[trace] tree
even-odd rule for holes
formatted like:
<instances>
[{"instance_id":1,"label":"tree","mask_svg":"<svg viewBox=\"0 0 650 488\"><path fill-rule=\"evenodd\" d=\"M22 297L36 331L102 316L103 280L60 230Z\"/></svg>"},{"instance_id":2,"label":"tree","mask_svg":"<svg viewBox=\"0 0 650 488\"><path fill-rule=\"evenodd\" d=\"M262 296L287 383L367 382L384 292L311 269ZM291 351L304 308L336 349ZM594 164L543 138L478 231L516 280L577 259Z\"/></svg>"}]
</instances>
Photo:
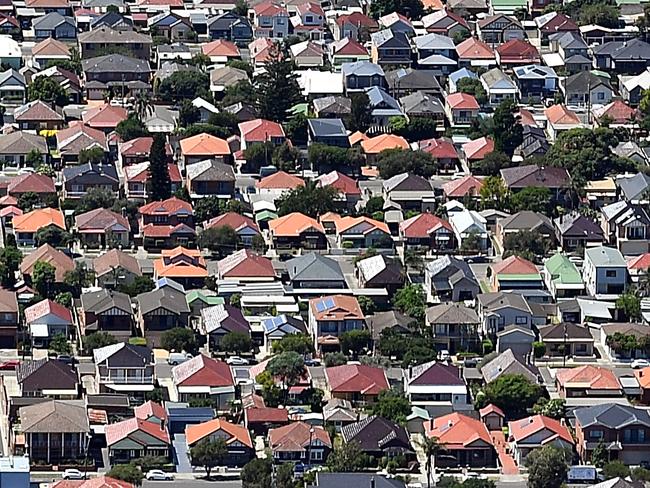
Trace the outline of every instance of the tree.
<instances>
[{"instance_id":1,"label":"tree","mask_svg":"<svg viewBox=\"0 0 650 488\"><path fill-rule=\"evenodd\" d=\"M381 177L385 179L405 172L412 173L427 178L431 177L437 170L437 164L434 158L429 154L423 151L414 151L407 149L394 148L381 151L377 157L377 164Z\"/></svg>"},{"instance_id":2,"label":"tree","mask_svg":"<svg viewBox=\"0 0 650 488\"><path fill-rule=\"evenodd\" d=\"M30 167L37 168L43 166L43 157L38 149L32 149L28 154L25 160L25 164Z\"/></svg>"},{"instance_id":3,"label":"tree","mask_svg":"<svg viewBox=\"0 0 650 488\"><path fill-rule=\"evenodd\" d=\"M609 458L608 451L602 438L601 438L593 449L591 457L591 463L598 468L602 468L608 462Z\"/></svg>"},{"instance_id":4,"label":"tree","mask_svg":"<svg viewBox=\"0 0 650 488\"><path fill-rule=\"evenodd\" d=\"M207 196L207 197L199 199L194 206L194 215L197 222L204 222L213 218L221 214L222 210L222 205L220 199L216 196Z\"/></svg>"},{"instance_id":5,"label":"tree","mask_svg":"<svg viewBox=\"0 0 650 488\"><path fill-rule=\"evenodd\" d=\"M461 243L461 250L467 252L478 252L481 248L481 238L477 232L471 232L465 237L464 237Z\"/></svg>"},{"instance_id":6,"label":"tree","mask_svg":"<svg viewBox=\"0 0 650 488\"><path fill-rule=\"evenodd\" d=\"M306 146L308 141L308 118L304 113L299 113L294 115L285 123L284 128L287 137L294 145L301 146Z\"/></svg>"},{"instance_id":7,"label":"tree","mask_svg":"<svg viewBox=\"0 0 650 488\"><path fill-rule=\"evenodd\" d=\"M18 272L23 256L21 252L14 246L6 245L4 248L0 249L0 282L4 288L11 288L15 285L16 279L16 273Z\"/></svg>"},{"instance_id":8,"label":"tree","mask_svg":"<svg viewBox=\"0 0 650 488\"><path fill-rule=\"evenodd\" d=\"M376 305L373 299L364 295L358 296L358 302L361 309L365 317L374 314L376 311Z\"/></svg>"},{"instance_id":9,"label":"tree","mask_svg":"<svg viewBox=\"0 0 650 488\"><path fill-rule=\"evenodd\" d=\"M279 353L292 351L303 356L314 353L313 339L308 334L287 334L280 340L273 343L272 349L275 354Z\"/></svg>"},{"instance_id":10,"label":"tree","mask_svg":"<svg viewBox=\"0 0 650 488\"><path fill-rule=\"evenodd\" d=\"M620 26L620 10L614 5L600 4L584 5L578 18L581 25L597 25L608 28L616 28Z\"/></svg>"},{"instance_id":11,"label":"tree","mask_svg":"<svg viewBox=\"0 0 650 488\"><path fill-rule=\"evenodd\" d=\"M260 167L269 165L272 161L272 157L275 150L275 146L270 140L265 142L257 142L250 145L244 150L244 158L246 161L246 165L249 170L259 172Z\"/></svg>"},{"instance_id":12,"label":"tree","mask_svg":"<svg viewBox=\"0 0 650 488\"><path fill-rule=\"evenodd\" d=\"M368 456L361 450L360 445L355 441L342 443L334 448L330 453L327 459L326 463L331 472L357 472L362 470L369 465L369 461Z\"/></svg>"},{"instance_id":13,"label":"tree","mask_svg":"<svg viewBox=\"0 0 650 488\"><path fill-rule=\"evenodd\" d=\"M426 301L423 288L420 284L410 284L412 285L407 285L397 291L394 297L394 306L397 310L418 320L423 320L425 315Z\"/></svg>"},{"instance_id":14,"label":"tree","mask_svg":"<svg viewBox=\"0 0 650 488\"><path fill-rule=\"evenodd\" d=\"M438 123L433 118L419 117L411 117L407 122L406 118L399 116L389 118L389 124L391 132L403 137L409 141L418 141L435 137Z\"/></svg>"},{"instance_id":15,"label":"tree","mask_svg":"<svg viewBox=\"0 0 650 488\"><path fill-rule=\"evenodd\" d=\"M267 488L272 486L272 459L268 457L266 458L255 458L250 461L243 467L241 472L242 488Z\"/></svg>"},{"instance_id":16,"label":"tree","mask_svg":"<svg viewBox=\"0 0 650 488\"><path fill-rule=\"evenodd\" d=\"M548 445L534 450L526 457L525 463L529 473L528 484L528 488L559 488L564 484L568 470L568 463L570 459L570 454L552 445Z\"/></svg>"},{"instance_id":17,"label":"tree","mask_svg":"<svg viewBox=\"0 0 650 488\"><path fill-rule=\"evenodd\" d=\"M359 329L344 332L340 338L340 347L343 352L350 352L355 358L366 348L370 347L371 337L370 331Z\"/></svg>"},{"instance_id":18,"label":"tree","mask_svg":"<svg viewBox=\"0 0 650 488\"><path fill-rule=\"evenodd\" d=\"M81 213L86 212L100 208L110 209L114 206L116 201L114 193L110 189L98 187L91 187L87 191L79 200L77 211Z\"/></svg>"},{"instance_id":19,"label":"tree","mask_svg":"<svg viewBox=\"0 0 650 488\"><path fill-rule=\"evenodd\" d=\"M171 102L186 99L192 100L197 97L210 98L210 92L209 87L210 83L208 74L201 71L177 71L162 81L158 92L161 99L166 102Z\"/></svg>"},{"instance_id":20,"label":"tree","mask_svg":"<svg viewBox=\"0 0 650 488\"><path fill-rule=\"evenodd\" d=\"M247 1L245 0L237 0L235 4L235 9L234 7L233 12L240 16L245 17L249 16L248 15L249 5Z\"/></svg>"},{"instance_id":21,"label":"tree","mask_svg":"<svg viewBox=\"0 0 650 488\"><path fill-rule=\"evenodd\" d=\"M34 269L32 275L32 282L39 295L45 298L51 298L54 293L54 286L56 282L56 270L50 263L43 261L37 261L34 266Z\"/></svg>"},{"instance_id":22,"label":"tree","mask_svg":"<svg viewBox=\"0 0 650 488\"><path fill-rule=\"evenodd\" d=\"M641 321L641 302L640 298L634 290L631 291L628 291L620 295L615 304L617 309L623 314L628 321L633 322Z\"/></svg>"},{"instance_id":23,"label":"tree","mask_svg":"<svg viewBox=\"0 0 650 488\"><path fill-rule=\"evenodd\" d=\"M546 187L527 187L511 195L510 200L510 207L513 212L517 212L527 210L544 214L548 212L549 206L552 196L550 190Z\"/></svg>"},{"instance_id":24,"label":"tree","mask_svg":"<svg viewBox=\"0 0 650 488\"><path fill-rule=\"evenodd\" d=\"M531 261L535 261L537 257L545 255L549 249L549 240L544 238L538 231L520 230L519 232L507 234L503 242L504 251L503 258L513 255L522 257Z\"/></svg>"},{"instance_id":25,"label":"tree","mask_svg":"<svg viewBox=\"0 0 650 488\"><path fill-rule=\"evenodd\" d=\"M126 142L137 138L144 137L149 135L147 128L144 126L143 122L139 120L131 114L127 119L120 121L117 125L115 130L123 142Z\"/></svg>"},{"instance_id":26,"label":"tree","mask_svg":"<svg viewBox=\"0 0 650 488\"><path fill-rule=\"evenodd\" d=\"M233 352L237 355L240 355L245 352L249 352L253 346L249 335L242 332L229 332L221 339L220 346L220 350L224 352Z\"/></svg>"},{"instance_id":27,"label":"tree","mask_svg":"<svg viewBox=\"0 0 650 488\"><path fill-rule=\"evenodd\" d=\"M266 242L264 238L261 234L257 234L253 236L252 241L252 250L257 253L261 255L265 254L267 250Z\"/></svg>"},{"instance_id":28,"label":"tree","mask_svg":"<svg viewBox=\"0 0 650 488\"><path fill-rule=\"evenodd\" d=\"M239 80L237 83L227 86L224 92L224 95L221 101L221 105L225 107L238 103L243 103L251 105L255 104L256 91L253 85L247 80Z\"/></svg>"},{"instance_id":29,"label":"tree","mask_svg":"<svg viewBox=\"0 0 650 488\"><path fill-rule=\"evenodd\" d=\"M271 358L267 365L267 370L272 376L282 378L283 386L285 390L285 399L288 394L289 389L296 384L298 380L304 373L305 369L303 356L293 351L287 351L289 352L284 352Z\"/></svg>"},{"instance_id":30,"label":"tree","mask_svg":"<svg viewBox=\"0 0 650 488\"><path fill-rule=\"evenodd\" d=\"M199 467L203 467L206 471L206 477L209 481L212 468L218 466L224 462L228 455L228 448L224 439L220 438L213 440L206 437L201 440L190 448L190 457L192 466Z\"/></svg>"},{"instance_id":31,"label":"tree","mask_svg":"<svg viewBox=\"0 0 650 488\"><path fill-rule=\"evenodd\" d=\"M550 400L546 398L540 398L537 402L533 407L533 413L542 415L558 420L564 418L566 409L566 400L559 398Z\"/></svg>"},{"instance_id":32,"label":"tree","mask_svg":"<svg viewBox=\"0 0 650 488\"><path fill-rule=\"evenodd\" d=\"M178 352L187 352L193 354L197 353L198 349L195 336L193 331L189 329L180 327L175 327L177 328L170 329L164 332L161 336L161 344L163 348L171 352L173 351Z\"/></svg>"},{"instance_id":33,"label":"tree","mask_svg":"<svg viewBox=\"0 0 650 488\"><path fill-rule=\"evenodd\" d=\"M138 92L135 97L134 102L134 112L140 120L147 120L147 118L155 113L155 110L153 106L151 96L146 92Z\"/></svg>"},{"instance_id":34,"label":"tree","mask_svg":"<svg viewBox=\"0 0 650 488\"><path fill-rule=\"evenodd\" d=\"M339 352L334 352L332 353L327 353L324 355L323 362L326 367L330 367L339 366L347 363L347 357L343 353Z\"/></svg>"},{"instance_id":35,"label":"tree","mask_svg":"<svg viewBox=\"0 0 650 488\"><path fill-rule=\"evenodd\" d=\"M491 208L502 209L506 206L504 204L506 199L508 190L503 180L500 176L489 176L484 179L480 191L481 201L483 208Z\"/></svg>"},{"instance_id":36,"label":"tree","mask_svg":"<svg viewBox=\"0 0 650 488\"><path fill-rule=\"evenodd\" d=\"M618 460L614 460L606 463L603 467L603 475L607 481L608 480L614 478L627 478L630 474L630 468L622 462Z\"/></svg>"},{"instance_id":37,"label":"tree","mask_svg":"<svg viewBox=\"0 0 650 488\"><path fill-rule=\"evenodd\" d=\"M540 385L532 382L521 374L503 374L486 386L483 391L484 395L481 399L482 406L492 403L503 410L507 418L520 418L528 414L528 409L532 408L543 395L543 390Z\"/></svg>"},{"instance_id":38,"label":"tree","mask_svg":"<svg viewBox=\"0 0 650 488\"><path fill-rule=\"evenodd\" d=\"M72 348L67 338L64 334L58 334L54 336L49 345L49 349L57 354L62 355L67 355L72 353Z\"/></svg>"},{"instance_id":39,"label":"tree","mask_svg":"<svg viewBox=\"0 0 650 488\"><path fill-rule=\"evenodd\" d=\"M78 158L79 164L85 164L89 163L94 164L99 164L103 162L105 155L104 148L97 146L90 148L80 150Z\"/></svg>"},{"instance_id":40,"label":"tree","mask_svg":"<svg viewBox=\"0 0 650 488\"><path fill-rule=\"evenodd\" d=\"M425 436L423 440L419 443L426 460L426 464L425 467L427 475L427 484L428 488L431 488L431 480L433 479L435 484L435 458L440 452L444 450L444 445L440 443L438 438Z\"/></svg>"},{"instance_id":41,"label":"tree","mask_svg":"<svg viewBox=\"0 0 650 488\"><path fill-rule=\"evenodd\" d=\"M54 302L55 302L67 308L71 308L72 307L73 299L72 293L68 291L64 291L66 292L61 292L55 295Z\"/></svg>"},{"instance_id":42,"label":"tree","mask_svg":"<svg viewBox=\"0 0 650 488\"><path fill-rule=\"evenodd\" d=\"M84 337L83 342L84 349L86 353L92 353L93 350L110 345L117 343L117 339L113 336L107 332L100 331L91 334Z\"/></svg>"},{"instance_id":43,"label":"tree","mask_svg":"<svg viewBox=\"0 0 650 488\"><path fill-rule=\"evenodd\" d=\"M198 243L201 248L205 248L221 257L226 256L236 251L239 240L237 233L232 227L225 225L208 228L201 232L198 239Z\"/></svg>"},{"instance_id":44,"label":"tree","mask_svg":"<svg viewBox=\"0 0 650 488\"><path fill-rule=\"evenodd\" d=\"M372 118L369 97L364 91L360 93L354 93L350 95L351 107L350 113L344 117L344 121L346 128L352 132L360 131L365 133L372 123Z\"/></svg>"},{"instance_id":45,"label":"tree","mask_svg":"<svg viewBox=\"0 0 650 488\"><path fill-rule=\"evenodd\" d=\"M63 282L70 287L72 292L75 297L79 297L81 293L82 288L91 286L95 280L95 274L94 270L88 268L85 263L77 262L74 269L65 273Z\"/></svg>"},{"instance_id":46,"label":"tree","mask_svg":"<svg viewBox=\"0 0 650 488\"><path fill-rule=\"evenodd\" d=\"M60 107L67 105L69 101L69 97L62 85L53 78L46 76L38 76L32 78L32 82L27 86L27 97L28 101L40 100L47 103L54 103Z\"/></svg>"},{"instance_id":47,"label":"tree","mask_svg":"<svg viewBox=\"0 0 650 488\"><path fill-rule=\"evenodd\" d=\"M296 488L304 486L295 480L294 479L294 465L291 463L282 463L276 468L275 475L275 488Z\"/></svg>"},{"instance_id":48,"label":"tree","mask_svg":"<svg viewBox=\"0 0 650 488\"><path fill-rule=\"evenodd\" d=\"M517 104L513 99L507 98L499 104L494 113L492 120L492 134L494 141L496 151L500 151L512 157L514 150L523 142L523 129L522 125L518 123L518 118L515 114L519 111Z\"/></svg>"},{"instance_id":49,"label":"tree","mask_svg":"<svg viewBox=\"0 0 650 488\"><path fill-rule=\"evenodd\" d=\"M71 47L69 51L70 55L69 59L49 60L47 67L57 66L62 69L72 72L77 75L81 75L82 73L81 59L79 51L76 47Z\"/></svg>"},{"instance_id":50,"label":"tree","mask_svg":"<svg viewBox=\"0 0 650 488\"><path fill-rule=\"evenodd\" d=\"M232 59L227 62L226 65L227 66L245 71L249 77L252 77L254 72L254 66L249 62L244 60L238 59ZM249 14L245 14L242 16L246 16Z\"/></svg>"},{"instance_id":51,"label":"tree","mask_svg":"<svg viewBox=\"0 0 650 488\"><path fill-rule=\"evenodd\" d=\"M399 392L393 389L381 391L376 402L372 405L371 410L372 414L389 419L397 423L403 423L406 421L406 417L411 413L411 405L406 396L400 390Z\"/></svg>"},{"instance_id":52,"label":"tree","mask_svg":"<svg viewBox=\"0 0 650 488\"><path fill-rule=\"evenodd\" d=\"M32 192L26 192L22 193L18 199L18 207L25 212L31 211L35 207L40 204L41 199L36 193Z\"/></svg>"},{"instance_id":53,"label":"tree","mask_svg":"<svg viewBox=\"0 0 650 488\"><path fill-rule=\"evenodd\" d=\"M272 162L279 170L288 172L295 171L297 162L300 155L300 152L292 145L285 141L284 143L276 147L273 152L272 158ZM295 143L296 143L296 139L290 139Z\"/></svg>"},{"instance_id":54,"label":"tree","mask_svg":"<svg viewBox=\"0 0 650 488\"><path fill-rule=\"evenodd\" d=\"M457 92L465 93L473 96L476 100L481 106L487 103L487 94L479 78L475 78L465 77L458 80L457 85Z\"/></svg>"},{"instance_id":55,"label":"tree","mask_svg":"<svg viewBox=\"0 0 650 488\"><path fill-rule=\"evenodd\" d=\"M288 192L283 193L276 201L276 204L280 217L295 212L299 212L311 217L315 218L328 212L336 210L336 199L338 195L338 190L331 186L320 187L315 182L311 181Z\"/></svg>"},{"instance_id":56,"label":"tree","mask_svg":"<svg viewBox=\"0 0 650 488\"><path fill-rule=\"evenodd\" d=\"M537 342L537 341L532 343L533 352L536 359L539 359L543 357L546 353L546 345L542 342Z\"/></svg>"},{"instance_id":57,"label":"tree","mask_svg":"<svg viewBox=\"0 0 650 488\"><path fill-rule=\"evenodd\" d=\"M358 148L345 148L318 143L312 143L308 149L308 161L314 171L325 172L332 169L343 170L352 173L357 173L362 162L363 157Z\"/></svg>"},{"instance_id":58,"label":"tree","mask_svg":"<svg viewBox=\"0 0 650 488\"><path fill-rule=\"evenodd\" d=\"M148 292L154 289L155 285L152 279L148 276L136 276L131 284L124 283L118 284L117 291L124 293L128 295L133 298L140 294Z\"/></svg>"},{"instance_id":59,"label":"tree","mask_svg":"<svg viewBox=\"0 0 650 488\"><path fill-rule=\"evenodd\" d=\"M53 224L52 224L45 227L40 228L36 233L35 237L36 243L39 247L44 244L49 244L53 247L66 247L73 239L70 233Z\"/></svg>"},{"instance_id":60,"label":"tree","mask_svg":"<svg viewBox=\"0 0 650 488\"><path fill-rule=\"evenodd\" d=\"M256 76L254 82L256 93L256 105L262 118L279 122L283 122L287 119L290 108L302 101L302 97L293 63L288 52L280 43L276 42L269 49L268 59L264 65L264 72Z\"/></svg>"},{"instance_id":61,"label":"tree","mask_svg":"<svg viewBox=\"0 0 650 488\"><path fill-rule=\"evenodd\" d=\"M201 113L198 107L194 106L191 100L187 99L183 99L180 103L179 108L179 119L178 119L180 127L186 127L193 124L200 122L201 117Z\"/></svg>"},{"instance_id":62,"label":"tree","mask_svg":"<svg viewBox=\"0 0 650 488\"><path fill-rule=\"evenodd\" d=\"M144 474L134 462L127 464L116 464L105 474L109 477L124 481L132 484L136 486L140 486L144 478Z\"/></svg>"},{"instance_id":63,"label":"tree","mask_svg":"<svg viewBox=\"0 0 650 488\"><path fill-rule=\"evenodd\" d=\"M149 170L150 174L149 183L149 194L152 201L164 200L170 197L171 193L171 183L167 161L165 136L161 134L154 134L153 141L150 150L149 156L150 164Z\"/></svg>"},{"instance_id":64,"label":"tree","mask_svg":"<svg viewBox=\"0 0 650 488\"><path fill-rule=\"evenodd\" d=\"M504 168L512 167L513 163L508 155L502 152L494 150L496 151L488 153L482 160L472 163L472 170L474 174L488 176L496 177L498 178L500 174L500 170Z\"/></svg>"}]
</instances>

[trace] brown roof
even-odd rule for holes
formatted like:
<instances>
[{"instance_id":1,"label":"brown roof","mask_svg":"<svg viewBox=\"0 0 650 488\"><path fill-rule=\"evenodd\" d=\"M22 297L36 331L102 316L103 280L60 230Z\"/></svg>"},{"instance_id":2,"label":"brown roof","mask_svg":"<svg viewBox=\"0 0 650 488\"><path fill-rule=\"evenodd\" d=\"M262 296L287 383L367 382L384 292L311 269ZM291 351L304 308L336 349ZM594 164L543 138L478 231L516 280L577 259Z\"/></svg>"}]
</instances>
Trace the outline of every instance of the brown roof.
<instances>
[{"instance_id":1,"label":"brown roof","mask_svg":"<svg viewBox=\"0 0 650 488\"><path fill-rule=\"evenodd\" d=\"M313 443L314 440L318 440L323 444L331 448L332 444L329 434L322 426L312 426L305 422L299 421L277 428L269 430L269 443L271 448L274 452L281 451L288 452L303 451L309 446L311 437Z\"/></svg>"},{"instance_id":2,"label":"brown roof","mask_svg":"<svg viewBox=\"0 0 650 488\"><path fill-rule=\"evenodd\" d=\"M70 51L67 45L60 41L52 38L48 38L32 46L32 56L70 56Z\"/></svg>"},{"instance_id":3,"label":"brown roof","mask_svg":"<svg viewBox=\"0 0 650 488\"><path fill-rule=\"evenodd\" d=\"M19 311L17 299L15 292L6 290L0 289L0 313L16 313Z\"/></svg>"},{"instance_id":4,"label":"brown roof","mask_svg":"<svg viewBox=\"0 0 650 488\"><path fill-rule=\"evenodd\" d=\"M79 215L75 217L76 226L78 231L82 233L92 233L103 232L111 230L125 230L130 233L131 228L127 218L113 211L103 208L98 208Z\"/></svg>"},{"instance_id":5,"label":"brown roof","mask_svg":"<svg viewBox=\"0 0 650 488\"><path fill-rule=\"evenodd\" d=\"M52 177L36 173L29 173L12 178L7 187L7 193L10 195L30 192L38 194L52 194L56 193L55 183Z\"/></svg>"},{"instance_id":6,"label":"brown roof","mask_svg":"<svg viewBox=\"0 0 650 488\"><path fill-rule=\"evenodd\" d=\"M62 283L66 272L74 270L75 265L73 260L61 251L55 249L48 244L44 244L34 251L25 256L20 266L20 270L23 275L32 275L36 262L41 261L47 262L55 267L56 273L56 281Z\"/></svg>"},{"instance_id":7,"label":"brown roof","mask_svg":"<svg viewBox=\"0 0 650 488\"><path fill-rule=\"evenodd\" d=\"M21 430L25 433L84 433L89 431L89 424L86 409L82 401L58 400L52 400L33 405L21 407L19 411Z\"/></svg>"},{"instance_id":8,"label":"brown roof","mask_svg":"<svg viewBox=\"0 0 650 488\"><path fill-rule=\"evenodd\" d=\"M39 100L35 100L17 108L14 113L14 120L18 122L27 121L37 121L41 122L54 121L61 122L64 120L63 116L54 110L47 104Z\"/></svg>"},{"instance_id":9,"label":"brown roof","mask_svg":"<svg viewBox=\"0 0 650 488\"><path fill-rule=\"evenodd\" d=\"M101 276L109 272L116 268L121 268L130 272L138 276L142 275L140 267L135 257L122 251L115 249L113 249L105 253L94 259L93 266L95 272L97 276Z\"/></svg>"}]
</instances>

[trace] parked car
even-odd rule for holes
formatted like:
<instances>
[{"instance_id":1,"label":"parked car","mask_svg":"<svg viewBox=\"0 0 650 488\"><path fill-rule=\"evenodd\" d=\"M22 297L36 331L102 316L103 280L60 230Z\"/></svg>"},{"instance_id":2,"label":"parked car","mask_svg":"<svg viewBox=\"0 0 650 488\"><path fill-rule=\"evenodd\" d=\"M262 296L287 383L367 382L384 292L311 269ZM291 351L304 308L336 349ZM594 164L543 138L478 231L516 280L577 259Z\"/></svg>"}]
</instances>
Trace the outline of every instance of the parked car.
<instances>
[{"instance_id":1,"label":"parked car","mask_svg":"<svg viewBox=\"0 0 650 488\"><path fill-rule=\"evenodd\" d=\"M63 474L63 479L68 480L81 480L85 479L85 475L80 470L76 469L66 469Z\"/></svg>"},{"instance_id":2,"label":"parked car","mask_svg":"<svg viewBox=\"0 0 650 488\"><path fill-rule=\"evenodd\" d=\"M636 359L632 361L631 365L632 369L639 369L644 368L650 366L650 361L649 361L645 359Z\"/></svg>"},{"instance_id":3,"label":"parked car","mask_svg":"<svg viewBox=\"0 0 650 488\"><path fill-rule=\"evenodd\" d=\"M226 363L230 365L240 366L249 364L249 360L242 358L238 356L232 356L226 359Z\"/></svg>"},{"instance_id":4,"label":"parked car","mask_svg":"<svg viewBox=\"0 0 650 488\"><path fill-rule=\"evenodd\" d=\"M307 366L313 366L311 367L319 366L321 365L321 361L318 359L307 359L309 360L305 360L304 363Z\"/></svg>"},{"instance_id":5,"label":"parked car","mask_svg":"<svg viewBox=\"0 0 650 488\"><path fill-rule=\"evenodd\" d=\"M441 361L449 361L451 358L451 356L448 350L441 350L438 354L438 359Z\"/></svg>"},{"instance_id":6,"label":"parked car","mask_svg":"<svg viewBox=\"0 0 650 488\"><path fill-rule=\"evenodd\" d=\"M0 370L14 370L20 365L20 361L18 360L8 360L1 363L0 364Z\"/></svg>"},{"instance_id":7,"label":"parked car","mask_svg":"<svg viewBox=\"0 0 650 488\"><path fill-rule=\"evenodd\" d=\"M172 481L174 478L172 474L165 472L161 470L153 469L155 470L149 470L145 476L146 479L150 481Z\"/></svg>"},{"instance_id":8,"label":"parked car","mask_svg":"<svg viewBox=\"0 0 650 488\"><path fill-rule=\"evenodd\" d=\"M191 354L187 353L177 353L171 352L173 353L170 353L167 359L168 364L173 365L177 365L187 361L193 357Z\"/></svg>"},{"instance_id":9,"label":"parked car","mask_svg":"<svg viewBox=\"0 0 650 488\"><path fill-rule=\"evenodd\" d=\"M58 354L56 358L57 360L69 365L74 365L75 363L75 358L70 355L64 354Z\"/></svg>"}]
</instances>

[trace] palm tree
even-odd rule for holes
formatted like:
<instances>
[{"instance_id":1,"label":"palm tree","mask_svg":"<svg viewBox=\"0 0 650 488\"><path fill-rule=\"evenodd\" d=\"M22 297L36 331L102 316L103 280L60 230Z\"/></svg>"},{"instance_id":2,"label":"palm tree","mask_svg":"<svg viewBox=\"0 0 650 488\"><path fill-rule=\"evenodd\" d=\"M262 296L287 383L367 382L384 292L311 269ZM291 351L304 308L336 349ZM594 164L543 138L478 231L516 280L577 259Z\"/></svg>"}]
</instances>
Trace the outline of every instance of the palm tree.
<instances>
[{"instance_id":1,"label":"palm tree","mask_svg":"<svg viewBox=\"0 0 650 488\"><path fill-rule=\"evenodd\" d=\"M646 297L650 295L650 267L640 273L638 279L638 288L642 296Z\"/></svg>"},{"instance_id":2,"label":"palm tree","mask_svg":"<svg viewBox=\"0 0 650 488\"><path fill-rule=\"evenodd\" d=\"M154 110L151 97L148 93L141 92L136 95L134 102L134 107L135 113L140 120L144 122L148 115L153 114Z\"/></svg>"},{"instance_id":3,"label":"palm tree","mask_svg":"<svg viewBox=\"0 0 650 488\"><path fill-rule=\"evenodd\" d=\"M436 486L435 471L435 458L440 452L444 450L444 444L440 444L438 437L425 437L423 441L418 442L419 446L421 447L426 458L426 462L425 467L427 475L427 487L431 488L431 482L433 476L433 485Z\"/></svg>"}]
</instances>

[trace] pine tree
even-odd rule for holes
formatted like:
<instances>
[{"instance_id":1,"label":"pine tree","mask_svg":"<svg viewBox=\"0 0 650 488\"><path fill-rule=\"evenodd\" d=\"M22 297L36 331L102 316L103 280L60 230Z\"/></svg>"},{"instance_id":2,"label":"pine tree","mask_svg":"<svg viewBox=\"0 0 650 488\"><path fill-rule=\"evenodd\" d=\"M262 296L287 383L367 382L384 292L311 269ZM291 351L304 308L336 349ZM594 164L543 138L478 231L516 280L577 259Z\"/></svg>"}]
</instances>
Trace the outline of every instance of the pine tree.
<instances>
[{"instance_id":1,"label":"pine tree","mask_svg":"<svg viewBox=\"0 0 650 488\"><path fill-rule=\"evenodd\" d=\"M287 119L289 109L301 101L302 97L293 64L286 50L281 47L279 43L275 43L269 50L269 60L264 64L265 72L257 77L255 81L255 86L257 94L257 104L261 118L282 122Z\"/></svg>"},{"instance_id":2,"label":"pine tree","mask_svg":"<svg viewBox=\"0 0 650 488\"><path fill-rule=\"evenodd\" d=\"M155 134L150 151L150 162L149 195L153 201L164 200L170 197L171 193L171 184L167 162L165 137L160 134Z\"/></svg>"}]
</instances>

